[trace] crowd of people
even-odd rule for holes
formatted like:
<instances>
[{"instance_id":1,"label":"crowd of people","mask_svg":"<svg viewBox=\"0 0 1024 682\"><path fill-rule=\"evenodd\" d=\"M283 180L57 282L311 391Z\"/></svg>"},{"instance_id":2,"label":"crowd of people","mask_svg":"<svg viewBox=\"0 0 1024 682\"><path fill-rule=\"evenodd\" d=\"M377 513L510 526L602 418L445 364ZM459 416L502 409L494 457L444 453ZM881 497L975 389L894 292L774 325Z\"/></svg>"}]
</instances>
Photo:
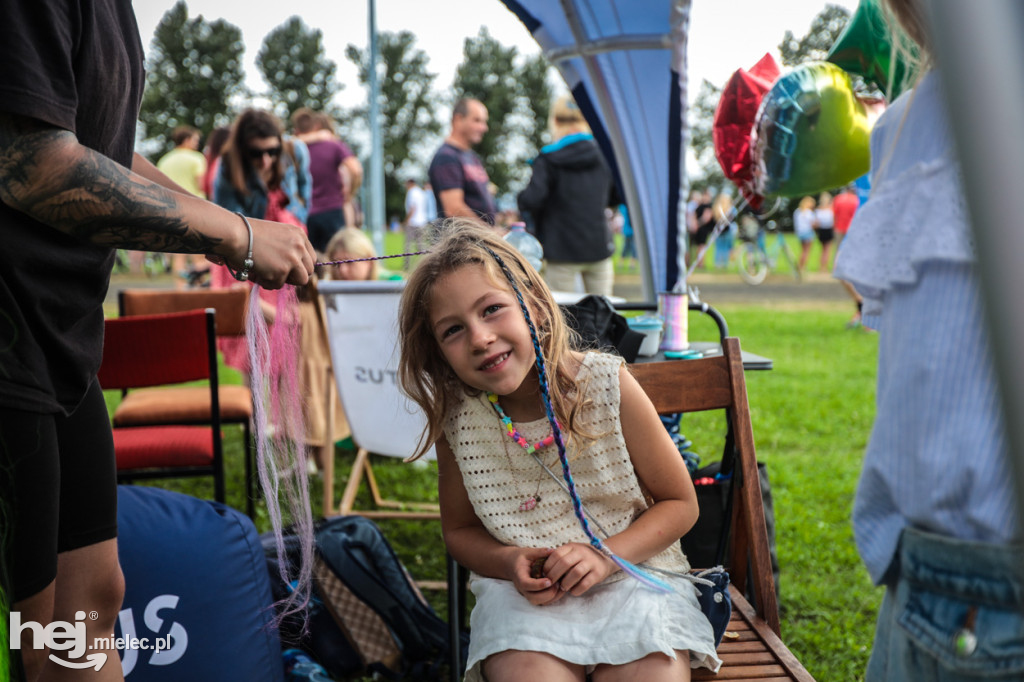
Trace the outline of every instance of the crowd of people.
<instances>
[{"instance_id":1,"label":"crowd of people","mask_svg":"<svg viewBox=\"0 0 1024 682\"><path fill-rule=\"evenodd\" d=\"M428 243L428 227L438 220L464 216L495 227L501 234L520 221L544 248L543 274L549 285L558 290L612 295L615 233L623 233L622 260L635 263L636 255L629 221L606 162L572 96L560 96L553 103L549 130L554 143L543 148L532 163L530 182L518 195L515 207L498 208L498 189L490 179L481 158L473 151L487 132L488 110L480 100L463 97L453 107L450 129L423 176L406 176L403 213L389 218L388 229L402 232L405 253L422 251ZM290 117L290 130L271 112L249 108L229 125L212 130L201 153L201 131L183 124L168 134L175 147L160 158L157 166L183 188L232 211L303 226L315 250L323 255L332 236L344 226L366 229L359 199L363 169L328 114L302 107ZM211 278L225 284L223 276L209 275L205 258L174 254L169 265L177 287L209 285ZM131 269L138 270L142 254L132 251ZM414 259L406 255L400 269L408 273Z\"/></svg>"},{"instance_id":2,"label":"crowd of people","mask_svg":"<svg viewBox=\"0 0 1024 682\"><path fill-rule=\"evenodd\" d=\"M853 186L841 188L841 193L834 200L831 192L821 192L818 197L806 196L799 199L791 217L793 231L801 247L797 266L802 274L807 271L812 249L816 242L820 245L818 272L831 273L835 245L842 241L860 201ZM744 213L754 213L747 207L737 216L731 191L727 189L713 195L711 189L693 190L687 203L686 216L690 250L688 261L697 260L696 268L706 269L706 254L713 250L714 255L713 264L716 269L727 269L733 265L736 240L739 235L739 217ZM713 243L710 238L719 226ZM742 235L749 239L755 235Z\"/></svg>"}]
</instances>

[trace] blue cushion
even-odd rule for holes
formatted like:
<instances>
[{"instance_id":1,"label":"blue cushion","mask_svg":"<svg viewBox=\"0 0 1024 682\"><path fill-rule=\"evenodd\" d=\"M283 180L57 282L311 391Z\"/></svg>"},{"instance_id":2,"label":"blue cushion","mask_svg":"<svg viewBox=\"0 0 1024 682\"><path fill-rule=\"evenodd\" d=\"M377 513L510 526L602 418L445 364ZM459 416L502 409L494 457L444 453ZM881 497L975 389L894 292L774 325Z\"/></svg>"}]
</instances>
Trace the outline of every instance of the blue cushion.
<instances>
[{"instance_id":1,"label":"blue cushion","mask_svg":"<svg viewBox=\"0 0 1024 682\"><path fill-rule=\"evenodd\" d=\"M283 681L284 677L280 641L272 622L274 614L266 563L258 534L250 519L228 506L157 488L121 485L118 492L118 550L127 588L115 636L148 639L149 650L121 650L122 664L128 682L203 680ZM156 638L171 637L169 650L155 652Z\"/></svg>"}]
</instances>

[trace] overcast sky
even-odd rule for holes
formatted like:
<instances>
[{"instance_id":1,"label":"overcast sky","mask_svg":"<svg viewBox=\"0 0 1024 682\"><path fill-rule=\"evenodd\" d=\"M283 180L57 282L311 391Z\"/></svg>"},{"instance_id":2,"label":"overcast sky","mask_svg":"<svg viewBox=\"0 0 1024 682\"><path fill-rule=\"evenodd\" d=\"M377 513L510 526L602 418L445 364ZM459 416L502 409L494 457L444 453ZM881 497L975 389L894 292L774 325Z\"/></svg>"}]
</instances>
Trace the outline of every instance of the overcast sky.
<instances>
[{"instance_id":1,"label":"overcast sky","mask_svg":"<svg viewBox=\"0 0 1024 682\"><path fill-rule=\"evenodd\" d=\"M695 93L703 77L720 86L736 68L752 66L765 52L773 52L778 59L777 46L788 28L799 37L806 33L814 16L826 6L822 0L693 0L688 55L691 93ZM187 0L190 16L203 15L207 20L224 19L240 27L246 45L245 58L250 89L261 93L266 87L253 63L265 35L294 15L298 15L310 26L322 29L326 55L338 65L338 81L346 86L338 98L342 105L351 106L365 100L365 92L358 82L355 68L344 56L345 47L351 43L361 48L368 44L367 0L285 0L277 3L248 0ZM517 18L498 0L377 0L377 24L379 32L409 30L417 36L417 45L430 56L430 69L438 74L435 83L439 90L451 86L457 65L461 62L463 41L478 34L481 26L486 26L491 34L504 45L516 45L522 53L534 54L540 49ZM144 46L148 49L156 26L163 14L175 4L175 0L135 0L134 5ZM858 0L832 0L853 12Z\"/></svg>"}]
</instances>

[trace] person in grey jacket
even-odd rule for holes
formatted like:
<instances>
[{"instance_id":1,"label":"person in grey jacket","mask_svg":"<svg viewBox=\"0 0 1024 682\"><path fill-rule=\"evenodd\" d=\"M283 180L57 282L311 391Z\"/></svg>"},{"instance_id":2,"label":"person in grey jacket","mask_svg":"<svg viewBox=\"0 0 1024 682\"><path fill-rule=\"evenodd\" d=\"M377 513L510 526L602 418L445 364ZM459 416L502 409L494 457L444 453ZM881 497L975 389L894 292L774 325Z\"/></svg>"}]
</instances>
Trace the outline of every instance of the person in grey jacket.
<instances>
[{"instance_id":1,"label":"person in grey jacket","mask_svg":"<svg viewBox=\"0 0 1024 682\"><path fill-rule=\"evenodd\" d=\"M534 161L532 177L528 185L518 196L518 205L544 249L545 259L544 278L552 290L577 291L577 276L581 275L586 293L611 296L614 277L612 258L615 246L604 210L620 203L610 171L576 103L568 96L562 96L552 105L551 129L556 142L544 147Z\"/></svg>"}]
</instances>

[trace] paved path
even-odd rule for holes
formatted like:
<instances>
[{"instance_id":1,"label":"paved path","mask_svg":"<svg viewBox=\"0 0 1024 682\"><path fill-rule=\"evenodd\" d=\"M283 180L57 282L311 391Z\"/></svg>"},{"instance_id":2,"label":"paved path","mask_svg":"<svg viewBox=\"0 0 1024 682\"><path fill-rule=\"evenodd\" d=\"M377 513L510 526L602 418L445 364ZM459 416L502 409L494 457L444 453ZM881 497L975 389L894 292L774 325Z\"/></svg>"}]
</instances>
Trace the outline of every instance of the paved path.
<instances>
[{"instance_id":1,"label":"paved path","mask_svg":"<svg viewBox=\"0 0 1024 682\"><path fill-rule=\"evenodd\" d=\"M828 274L810 273L799 283L788 274L770 275L766 281L757 286L751 286L742 281L737 272L725 273L694 273L690 283L698 288L702 299L714 305L724 303L746 305L809 305L850 303L848 296L839 283ZM113 274L106 304L116 309L117 292L124 288L172 288L175 282L170 275L150 277L139 275ZM616 276L615 294L633 302L642 300L642 286L638 274L620 274Z\"/></svg>"},{"instance_id":2,"label":"paved path","mask_svg":"<svg viewBox=\"0 0 1024 682\"><path fill-rule=\"evenodd\" d=\"M789 274L770 275L766 281L756 287L746 284L737 273L696 273L691 277L690 284L698 288L701 299L714 305L724 303L750 305L786 303L796 305L835 304L852 303L842 286L830 274L810 273L799 283ZM633 301L642 300L642 286L638 275L616 275L615 294Z\"/></svg>"}]
</instances>

